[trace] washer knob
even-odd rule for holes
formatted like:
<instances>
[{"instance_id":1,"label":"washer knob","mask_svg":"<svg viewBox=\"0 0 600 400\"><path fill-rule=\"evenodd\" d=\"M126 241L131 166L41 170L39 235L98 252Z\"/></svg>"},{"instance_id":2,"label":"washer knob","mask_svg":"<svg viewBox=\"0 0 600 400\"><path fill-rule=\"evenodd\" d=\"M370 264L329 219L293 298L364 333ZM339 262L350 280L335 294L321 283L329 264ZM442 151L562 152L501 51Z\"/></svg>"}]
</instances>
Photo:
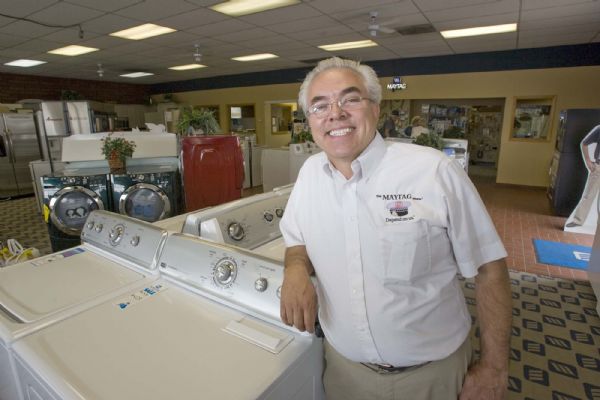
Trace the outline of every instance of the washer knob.
<instances>
[{"instance_id":1,"label":"washer knob","mask_svg":"<svg viewBox=\"0 0 600 400\"><path fill-rule=\"evenodd\" d=\"M267 289L268 285L268 282L266 278L262 277L256 280L254 284L255 288L258 292L263 292Z\"/></svg>"},{"instance_id":2,"label":"washer knob","mask_svg":"<svg viewBox=\"0 0 600 400\"><path fill-rule=\"evenodd\" d=\"M276 296L279 298L281 298L281 286L279 286L276 291Z\"/></svg>"},{"instance_id":3,"label":"washer knob","mask_svg":"<svg viewBox=\"0 0 600 400\"><path fill-rule=\"evenodd\" d=\"M99 233L101 232L103 228L103 224L97 224L95 228L95 230L98 234Z\"/></svg>"},{"instance_id":4,"label":"washer knob","mask_svg":"<svg viewBox=\"0 0 600 400\"><path fill-rule=\"evenodd\" d=\"M263 216L264 220L268 222L272 222L274 218L274 216L271 212L267 211L263 213Z\"/></svg>"},{"instance_id":5,"label":"washer knob","mask_svg":"<svg viewBox=\"0 0 600 400\"><path fill-rule=\"evenodd\" d=\"M236 266L234 262L228 259L224 259L219 262L216 266L214 272L214 279L217 284L222 285L226 285L230 283L235 279L236 273Z\"/></svg>"},{"instance_id":6,"label":"washer knob","mask_svg":"<svg viewBox=\"0 0 600 400\"><path fill-rule=\"evenodd\" d=\"M237 222L232 222L228 227L228 236L234 240L238 241L242 240L245 236L245 232L244 229L241 224Z\"/></svg>"},{"instance_id":7,"label":"washer knob","mask_svg":"<svg viewBox=\"0 0 600 400\"><path fill-rule=\"evenodd\" d=\"M121 240L123 236L124 228L120 225L116 225L109 233L109 240L112 245L117 245Z\"/></svg>"},{"instance_id":8,"label":"washer knob","mask_svg":"<svg viewBox=\"0 0 600 400\"><path fill-rule=\"evenodd\" d=\"M94 222L92 221L90 221L86 223L86 226L88 230L91 230L94 226Z\"/></svg>"},{"instance_id":9,"label":"washer knob","mask_svg":"<svg viewBox=\"0 0 600 400\"><path fill-rule=\"evenodd\" d=\"M133 247L135 247L139 244L140 238L138 235L136 235L131 238L130 243Z\"/></svg>"},{"instance_id":10,"label":"washer knob","mask_svg":"<svg viewBox=\"0 0 600 400\"><path fill-rule=\"evenodd\" d=\"M275 211L275 213L278 218L282 218L282 217L284 213L284 209L282 208L276 208Z\"/></svg>"}]
</instances>

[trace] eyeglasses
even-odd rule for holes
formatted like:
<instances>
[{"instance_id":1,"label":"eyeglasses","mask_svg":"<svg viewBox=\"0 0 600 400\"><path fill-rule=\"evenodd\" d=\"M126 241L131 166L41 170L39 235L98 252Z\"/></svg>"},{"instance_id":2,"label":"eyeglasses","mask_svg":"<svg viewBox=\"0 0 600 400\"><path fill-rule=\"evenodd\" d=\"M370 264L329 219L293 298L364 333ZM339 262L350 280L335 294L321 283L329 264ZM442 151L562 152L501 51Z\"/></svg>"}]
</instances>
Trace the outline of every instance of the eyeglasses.
<instances>
[{"instance_id":1,"label":"eyeglasses","mask_svg":"<svg viewBox=\"0 0 600 400\"><path fill-rule=\"evenodd\" d=\"M319 102L310 106L308 109L308 115L313 115L318 118L322 118L329 114L332 108L333 104L337 104L340 109L344 111L349 111L361 109L363 106L363 101L372 101L372 99L364 97L358 96L348 96L338 100L330 102Z\"/></svg>"}]
</instances>

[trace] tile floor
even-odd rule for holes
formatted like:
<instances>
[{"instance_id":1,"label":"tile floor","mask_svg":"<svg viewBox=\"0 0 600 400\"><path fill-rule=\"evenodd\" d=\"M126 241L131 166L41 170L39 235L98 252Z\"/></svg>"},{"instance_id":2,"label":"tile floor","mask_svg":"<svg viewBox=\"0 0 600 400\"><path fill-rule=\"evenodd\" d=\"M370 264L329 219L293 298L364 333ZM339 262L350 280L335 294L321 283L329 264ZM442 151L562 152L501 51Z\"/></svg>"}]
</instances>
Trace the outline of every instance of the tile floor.
<instances>
[{"instance_id":1,"label":"tile floor","mask_svg":"<svg viewBox=\"0 0 600 400\"><path fill-rule=\"evenodd\" d=\"M475 176L471 177L481 196L492 218L508 252L507 265L512 269L526 272L570 279L588 279L586 271L537 263L532 239L541 239L588 246L592 247L594 236L590 235L563 232L563 228L566 218L553 215L546 193L545 189L499 184L488 178Z\"/></svg>"}]
</instances>

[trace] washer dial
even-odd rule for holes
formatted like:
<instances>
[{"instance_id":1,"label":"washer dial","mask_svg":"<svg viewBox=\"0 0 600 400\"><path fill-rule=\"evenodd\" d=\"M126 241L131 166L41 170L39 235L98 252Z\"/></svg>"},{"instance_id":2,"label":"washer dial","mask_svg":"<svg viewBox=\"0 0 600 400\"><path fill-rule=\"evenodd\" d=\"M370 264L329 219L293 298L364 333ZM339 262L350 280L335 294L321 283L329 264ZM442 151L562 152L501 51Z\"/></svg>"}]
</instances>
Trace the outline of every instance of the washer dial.
<instances>
[{"instance_id":1,"label":"washer dial","mask_svg":"<svg viewBox=\"0 0 600 400\"><path fill-rule=\"evenodd\" d=\"M123 225L122 224L118 224L111 229L109 233L109 240L110 244L114 246L118 245L122 238L125 229Z\"/></svg>"},{"instance_id":2,"label":"washer dial","mask_svg":"<svg viewBox=\"0 0 600 400\"><path fill-rule=\"evenodd\" d=\"M242 225L238 222L234 222L230 223L227 230L228 230L228 234L230 238L236 241L241 241L245 236L245 231Z\"/></svg>"},{"instance_id":3,"label":"washer dial","mask_svg":"<svg viewBox=\"0 0 600 400\"><path fill-rule=\"evenodd\" d=\"M219 260L215 266L213 272L213 278L216 284L220 286L225 287L231 284L235 279L237 275L237 266L234 260L230 258L224 258Z\"/></svg>"}]
</instances>

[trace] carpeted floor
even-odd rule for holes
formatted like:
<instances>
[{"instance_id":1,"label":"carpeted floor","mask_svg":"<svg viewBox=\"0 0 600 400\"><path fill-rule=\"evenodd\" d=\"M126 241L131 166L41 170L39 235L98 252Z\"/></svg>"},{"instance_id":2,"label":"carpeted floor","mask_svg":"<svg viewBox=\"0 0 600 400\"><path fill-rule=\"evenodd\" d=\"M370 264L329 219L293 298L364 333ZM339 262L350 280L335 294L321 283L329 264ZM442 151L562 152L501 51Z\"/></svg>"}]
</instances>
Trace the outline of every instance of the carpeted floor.
<instances>
[{"instance_id":1,"label":"carpeted floor","mask_svg":"<svg viewBox=\"0 0 600 400\"><path fill-rule=\"evenodd\" d=\"M597 300L588 281L575 281L537 275L511 270L511 278L513 302L513 317L510 360L509 399L520 400L593 400L600 399L600 319L595 309ZM463 280L463 287L469 309L472 316L476 316L476 306L473 280ZM472 329L472 340L477 356L479 351L479 331L477 318L474 317L475 322Z\"/></svg>"},{"instance_id":2,"label":"carpeted floor","mask_svg":"<svg viewBox=\"0 0 600 400\"><path fill-rule=\"evenodd\" d=\"M0 201L0 240L5 244L7 239L15 239L24 247L34 247L38 249L41 255L52 253L46 224L43 220L41 215L37 211L35 197L31 196L9 200Z\"/></svg>"}]
</instances>

